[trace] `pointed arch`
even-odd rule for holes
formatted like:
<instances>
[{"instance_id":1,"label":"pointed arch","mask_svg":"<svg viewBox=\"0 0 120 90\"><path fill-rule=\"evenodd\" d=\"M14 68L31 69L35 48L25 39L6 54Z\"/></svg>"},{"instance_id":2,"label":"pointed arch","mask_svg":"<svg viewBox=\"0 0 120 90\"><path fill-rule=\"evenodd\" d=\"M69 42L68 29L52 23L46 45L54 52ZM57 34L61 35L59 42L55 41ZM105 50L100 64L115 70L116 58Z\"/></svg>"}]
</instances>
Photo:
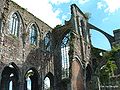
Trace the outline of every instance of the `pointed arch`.
<instances>
[{"instance_id":1,"label":"pointed arch","mask_svg":"<svg viewBox=\"0 0 120 90\"><path fill-rule=\"evenodd\" d=\"M44 36L44 46L45 50L50 52L51 50L51 43L52 45L51 39L51 35L50 31L48 32L46 32Z\"/></svg>"},{"instance_id":2,"label":"pointed arch","mask_svg":"<svg viewBox=\"0 0 120 90\"><path fill-rule=\"evenodd\" d=\"M5 66L2 72L1 77L1 81L0 85L1 83L0 87L1 85L0 90L9 90L10 87L12 87L13 90L17 90L19 87L19 73L20 75L19 69L15 63L13 62L12 61L9 65ZM12 85L11 83L12 81ZM10 86L11 84L12 86Z\"/></svg>"},{"instance_id":3,"label":"pointed arch","mask_svg":"<svg viewBox=\"0 0 120 90\"><path fill-rule=\"evenodd\" d=\"M22 30L24 25L23 22L22 18L19 12L17 11L13 12L9 15L9 23L8 21L9 29L9 33L16 36L17 37L19 37L20 32L21 34L21 30Z\"/></svg>"},{"instance_id":4,"label":"pointed arch","mask_svg":"<svg viewBox=\"0 0 120 90\"><path fill-rule=\"evenodd\" d=\"M52 73L50 72L48 72L44 78L44 82L46 78L50 80L46 82L50 84L49 88L51 89L49 90L54 90L54 77ZM44 83L45 85L45 82Z\"/></svg>"},{"instance_id":5,"label":"pointed arch","mask_svg":"<svg viewBox=\"0 0 120 90\"><path fill-rule=\"evenodd\" d=\"M27 33L29 33L29 37L28 40L29 38L29 43L33 45L36 45L37 47L38 42L39 44L38 39L40 32L39 28L36 22L32 22L28 25L27 29Z\"/></svg>"},{"instance_id":6,"label":"pointed arch","mask_svg":"<svg viewBox=\"0 0 120 90\"><path fill-rule=\"evenodd\" d=\"M32 90L39 90L38 80L39 78L39 74L37 70L33 67L29 69L28 70L24 76L25 82L25 90L29 89ZM28 86L29 86L29 87L28 88Z\"/></svg>"},{"instance_id":7,"label":"pointed arch","mask_svg":"<svg viewBox=\"0 0 120 90\"><path fill-rule=\"evenodd\" d=\"M68 33L66 33L61 42L61 50L62 64L62 79L67 78L69 78L69 65L70 67L69 60L69 53L68 55L70 47L69 45L70 43L70 32Z\"/></svg>"}]
</instances>

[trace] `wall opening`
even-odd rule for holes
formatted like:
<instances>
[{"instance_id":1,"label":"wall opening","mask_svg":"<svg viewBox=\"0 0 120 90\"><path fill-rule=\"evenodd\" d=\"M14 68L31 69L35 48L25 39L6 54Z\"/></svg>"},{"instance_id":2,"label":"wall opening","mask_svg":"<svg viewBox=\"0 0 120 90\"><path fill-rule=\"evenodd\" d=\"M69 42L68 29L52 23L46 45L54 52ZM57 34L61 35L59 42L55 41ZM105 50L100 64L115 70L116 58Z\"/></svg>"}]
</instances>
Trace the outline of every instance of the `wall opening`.
<instances>
[{"instance_id":1,"label":"wall opening","mask_svg":"<svg viewBox=\"0 0 120 90\"><path fill-rule=\"evenodd\" d=\"M14 82L10 81L9 86L9 90L13 90L13 83Z\"/></svg>"},{"instance_id":2,"label":"wall opening","mask_svg":"<svg viewBox=\"0 0 120 90\"><path fill-rule=\"evenodd\" d=\"M25 75L25 90L39 90L38 81L38 72L37 71L33 69L29 69Z\"/></svg>"},{"instance_id":3,"label":"wall opening","mask_svg":"<svg viewBox=\"0 0 120 90\"><path fill-rule=\"evenodd\" d=\"M0 87L1 85L0 90L17 90L19 88L18 79L19 81L18 75L18 71L14 65L10 64L10 65L5 67L2 73L1 78L1 83Z\"/></svg>"},{"instance_id":4,"label":"wall opening","mask_svg":"<svg viewBox=\"0 0 120 90\"><path fill-rule=\"evenodd\" d=\"M54 78L53 74L49 72L45 77L44 80L44 90L54 90Z\"/></svg>"},{"instance_id":5,"label":"wall opening","mask_svg":"<svg viewBox=\"0 0 120 90\"><path fill-rule=\"evenodd\" d=\"M38 35L38 29L35 24L32 24L29 28L29 40L30 44L35 45L37 45L38 41L37 43Z\"/></svg>"},{"instance_id":6,"label":"wall opening","mask_svg":"<svg viewBox=\"0 0 120 90\"><path fill-rule=\"evenodd\" d=\"M50 90L50 81L49 77L46 77L44 80L44 90Z\"/></svg>"},{"instance_id":7,"label":"wall opening","mask_svg":"<svg viewBox=\"0 0 120 90\"><path fill-rule=\"evenodd\" d=\"M68 55L70 47L69 46L70 37L70 33L69 33L65 35L61 43L61 49L62 63L62 79L67 78L69 78L69 53Z\"/></svg>"}]
</instances>

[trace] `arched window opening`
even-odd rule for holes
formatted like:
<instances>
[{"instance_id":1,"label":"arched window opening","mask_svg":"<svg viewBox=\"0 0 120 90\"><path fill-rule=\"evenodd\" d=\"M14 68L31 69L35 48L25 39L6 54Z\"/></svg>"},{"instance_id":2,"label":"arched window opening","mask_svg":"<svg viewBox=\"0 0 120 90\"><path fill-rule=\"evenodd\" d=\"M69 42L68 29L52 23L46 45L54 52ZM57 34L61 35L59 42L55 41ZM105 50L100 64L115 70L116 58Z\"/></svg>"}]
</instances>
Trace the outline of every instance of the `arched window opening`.
<instances>
[{"instance_id":1,"label":"arched window opening","mask_svg":"<svg viewBox=\"0 0 120 90\"><path fill-rule=\"evenodd\" d=\"M13 90L13 83L14 82L10 81L9 86L9 90Z\"/></svg>"},{"instance_id":2,"label":"arched window opening","mask_svg":"<svg viewBox=\"0 0 120 90\"><path fill-rule=\"evenodd\" d=\"M50 87L50 80L47 76L44 80L44 90L51 90Z\"/></svg>"},{"instance_id":3,"label":"arched window opening","mask_svg":"<svg viewBox=\"0 0 120 90\"><path fill-rule=\"evenodd\" d=\"M17 13L15 13L11 16L10 20L10 24L9 28L10 30L10 34L14 35L18 37L19 33L20 25L20 19Z\"/></svg>"},{"instance_id":4,"label":"arched window opening","mask_svg":"<svg viewBox=\"0 0 120 90\"><path fill-rule=\"evenodd\" d=\"M51 42L50 37L50 33L47 33L44 39L45 50L50 51L51 47Z\"/></svg>"},{"instance_id":5,"label":"arched window opening","mask_svg":"<svg viewBox=\"0 0 120 90\"><path fill-rule=\"evenodd\" d=\"M14 81L10 80L9 85L9 90L13 90L13 82ZM14 75L15 74L11 73L10 78L14 77ZM12 66L12 65L11 64L11 66Z\"/></svg>"},{"instance_id":6,"label":"arched window opening","mask_svg":"<svg viewBox=\"0 0 120 90\"><path fill-rule=\"evenodd\" d=\"M14 66L10 65L8 66L6 66L3 71L1 75L1 84L0 82L1 86L0 84L0 90L17 90L19 88L18 81L19 77L18 79L18 72L16 68Z\"/></svg>"},{"instance_id":7,"label":"arched window opening","mask_svg":"<svg viewBox=\"0 0 120 90\"><path fill-rule=\"evenodd\" d=\"M54 77L52 73L50 72L45 76L44 81L44 90L54 90Z\"/></svg>"},{"instance_id":8,"label":"arched window opening","mask_svg":"<svg viewBox=\"0 0 120 90\"><path fill-rule=\"evenodd\" d=\"M37 34L38 36L37 32L37 28L35 24L33 24L29 29L29 38L30 44L35 45L37 45Z\"/></svg>"},{"instance_id":9,"label":"arched window opening","mask_svg":"<svg viewBox=\"0 0 120 90\"><path fill-rule=\"evenodd\" d=\"M31 81L30 77L28 77L26 78L27 84L27 90L31 90Z\"/></svg>"},{"instance_id":10,"label":"arched window opening","mask_svg":"<svg viewBox=\"0 0 120 90\"><path fill-rule=\"evenodd\" d=\"M61 45L61 49L62 63L62 78L68 78L69 76L69 57L68 53L70 48L69 45L70 37L70 33L68 33L64 38L62 41Z\"/></svg>"},{"instance_id":11,"label":"arched window opening","mask_svg":"<svg viewBox=\"0 0 120 90\"><path fill-rule=\"evenodd\" d=\"M34 70L30 69L29 72L28 70L25 76L25 90L39 90L38 85L38 75Z\"/></svg>"}]
</instances>

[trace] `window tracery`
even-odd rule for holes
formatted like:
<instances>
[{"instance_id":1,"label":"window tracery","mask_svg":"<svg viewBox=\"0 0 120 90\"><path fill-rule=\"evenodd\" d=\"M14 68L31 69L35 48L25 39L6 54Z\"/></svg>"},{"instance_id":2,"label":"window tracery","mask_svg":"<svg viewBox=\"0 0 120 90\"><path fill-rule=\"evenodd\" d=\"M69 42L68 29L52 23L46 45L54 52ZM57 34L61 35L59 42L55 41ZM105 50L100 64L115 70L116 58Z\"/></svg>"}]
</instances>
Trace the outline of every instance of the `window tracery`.
<instances>
[{"instance_id":1,"label":"window tracery","mask_svg":"<svg viewBox=\"0 0 120 90\"><path fill-rule=\"evenodd\" d=\"M70 37L70 33L68 33L64 38L62 41L61 45L61 49L62 63L62 78L68 78L69 76L69 55L68 55L70 47L69 46Z\"/></svg>"},{"instance_id":2,"label":"window tracery","mask_svg":"<svg viewBox=\"0 0 120 90\"><path fill-rule=\"evenodd\" d=\"M20 23L20 19L18 14L16 13L12 14L12 15L10 19L10 23L9 27L10 31L10 34L14 35L18 37L19 35Z\"/></svg>"},{"instance_id":3,"label":"window tracery","mask_svg":"<svg viewBox=\"0 0 120 90\"><path fill-rule=\"evenodd\" d=\"M30 44L35 45L37 45L37 36L38 36L37 32L37 28L34 23L29 29L29 38Z\"/></svg>"}]
</instances>

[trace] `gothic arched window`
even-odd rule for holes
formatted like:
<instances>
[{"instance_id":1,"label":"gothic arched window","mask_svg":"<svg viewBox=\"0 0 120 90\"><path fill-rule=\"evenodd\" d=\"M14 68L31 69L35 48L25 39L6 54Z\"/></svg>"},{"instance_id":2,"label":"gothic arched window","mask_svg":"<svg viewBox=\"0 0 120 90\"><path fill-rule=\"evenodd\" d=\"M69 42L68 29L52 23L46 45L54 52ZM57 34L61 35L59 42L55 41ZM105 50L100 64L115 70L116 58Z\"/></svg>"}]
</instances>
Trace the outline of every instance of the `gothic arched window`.
<instances>
[{"instance_id":1,"label":"gothic arched window","mask_svg":"<svg viewBox=\"0 0 120 90\"><path fill-rule=\"evenodd\" d=\"M50 37L50 33L47 33L44 39L45 50L46 49L48 51L50 51L51 43Z\"/></svg>"},{"instance_id":2,"label":"gothic arched window","mask_svg":"<svg viewBox=\"0 0 120 90\"><path fill-rule=\"evenodd\" d=\"M62 78L68 78L69 76L69 57L68 53L70 48L69 45L70 37L70 33L69 33L67 34L66 34L62 41L61 45L61 49L62 63Z\"/></svg>"},{"instance_id":3,"label":"gothic arched window","mask_svg":"<svg viewBox=\"0 0 120 90\"><path fill-rule=\"evenodd\" d=\"M1 81L0 86L0 90L17 90L19 87L19 71L17 66L13 63L11 63L11 64L5 67L2 72L1 76L1 80L0 83Z\"/></svg>"},{"instance_id":4,"label":"gothic arched window","mask_svg":"<svg viewBox=\"0 0 120 90\"><path fill-rule=\"evenodd\" d=\"M54 77L52 73L50 72L45 76L44 81L44 90L54 90Z\"/></svg>"},{"instance_id":5,"label":"gothic arched window","mask_svg":"<svg viewBox=\"0 0 120 90\"><path fill-rule=\"evenodd\" d=\"M25 75L25 90L39 90L39 86L38 81L39 80L38 77L39 75L36 69L32 68L28 70Z\"/></svg>"},{"instance_id":6,"label":"gothic arched window","mask_svg":"<svg viewBox=\"0 0 120 90\"><path fill-rule=\"evenodd\" d=\"M13 13L10 19L10 24L9 28L10 30L10 34L17 36L19 35L20 23L20 19L18 13L14 13L14 15Z\"/></svg>"},{"instance_id":7,"label":"gothic arched window","mask_svg":"<svg viewBox=\"0 0 120 90\"><path fill-rule=\"evenodd\" d=\"M34 23L29 29L29 38L30 44L37 45L37 28Z\"/></svg>"}]
</instances>

